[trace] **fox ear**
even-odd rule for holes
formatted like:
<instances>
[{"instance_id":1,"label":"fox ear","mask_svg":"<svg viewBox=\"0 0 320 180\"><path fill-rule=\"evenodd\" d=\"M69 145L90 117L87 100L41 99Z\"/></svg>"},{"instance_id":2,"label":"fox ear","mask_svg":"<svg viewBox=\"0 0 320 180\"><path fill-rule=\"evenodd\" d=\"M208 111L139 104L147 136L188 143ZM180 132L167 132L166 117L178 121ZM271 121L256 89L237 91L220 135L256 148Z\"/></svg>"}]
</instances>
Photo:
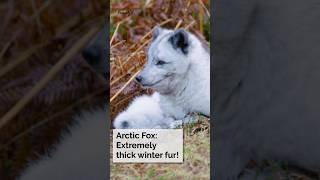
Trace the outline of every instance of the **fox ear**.
<instances>
[{"instance_id":1,"label":"fox ear","mask_svg":"<svg viewBox=\"0 0 320 180\"><path fill-rule=\"evenodd\" d=\"M188 34L185 30L181 29L177 30L176 30L173 35L169 38L169 41L172 45L174 49L180 49L184 55L188 53L189 39Z\"/></svg>"},{"instance_id":2,"label":"fox ear","mask_svg":"<svg viewBox=\"0 0 320 180\"><path fill-rule=\"evenodd\" d=\"M158 26L154 27L153 34L152 33L153 37L153 41L154 40L162 33L163 30L160 26L156 25Z\"/></svg>"}]
</instances>

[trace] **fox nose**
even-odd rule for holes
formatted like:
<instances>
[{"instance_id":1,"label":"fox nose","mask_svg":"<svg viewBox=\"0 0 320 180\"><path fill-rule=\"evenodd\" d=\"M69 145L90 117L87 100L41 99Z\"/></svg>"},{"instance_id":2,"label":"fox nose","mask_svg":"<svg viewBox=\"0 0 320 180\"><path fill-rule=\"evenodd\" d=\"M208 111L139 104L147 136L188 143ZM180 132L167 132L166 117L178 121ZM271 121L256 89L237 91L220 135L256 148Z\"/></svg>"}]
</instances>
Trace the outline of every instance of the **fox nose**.
<instances>
[{"instance_id":1,"label":"fox nose","mask_svg":"<svg viewBox=\"0 0 320 180\"><path fill-rule=\"evenodd\" d=\"M134 79L136 79L136 81L140 83L141 82L143 78L140 76L138 76Z\"/></svg>"}]
</instances>

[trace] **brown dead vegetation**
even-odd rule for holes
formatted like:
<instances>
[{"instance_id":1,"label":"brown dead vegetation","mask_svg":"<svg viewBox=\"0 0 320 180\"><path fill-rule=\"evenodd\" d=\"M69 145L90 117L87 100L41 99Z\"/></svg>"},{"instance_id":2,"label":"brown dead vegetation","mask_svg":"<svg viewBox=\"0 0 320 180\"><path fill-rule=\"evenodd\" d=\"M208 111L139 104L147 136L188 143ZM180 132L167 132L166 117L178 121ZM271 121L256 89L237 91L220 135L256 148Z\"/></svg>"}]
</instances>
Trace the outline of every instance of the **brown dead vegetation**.
<instances>
[{"instance_id":1,"label":"brown dead vegetation","mask_svg":"<svg viewBox=\"0 0 320 180\"><path fill-rule=\"evenodd\" d=\"M0 30L0 156L0 179L14 179L21 171L29 160L36 159L40 156L48 153L48 149L58 142L61 132L72 122L71 117L81 109L89 109L100 103L108 85L85 63L80 52L94 36L106 18L107 0L97 0L88 1L80 0L46 0L31 0L27 1L15 0L0 1L0 15L2 19Z\"/></svg>"}]
</instances>

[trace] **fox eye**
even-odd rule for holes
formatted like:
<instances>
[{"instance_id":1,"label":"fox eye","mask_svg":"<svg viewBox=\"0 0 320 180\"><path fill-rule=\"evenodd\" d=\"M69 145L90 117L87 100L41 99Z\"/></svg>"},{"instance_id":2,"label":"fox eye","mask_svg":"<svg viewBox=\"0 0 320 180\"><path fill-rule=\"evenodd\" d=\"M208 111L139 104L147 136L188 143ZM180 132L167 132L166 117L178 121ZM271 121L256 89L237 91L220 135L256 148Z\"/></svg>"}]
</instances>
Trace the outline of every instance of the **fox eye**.
<instances>
[{"instance_id":1,"label":"fox eye","mask_svg":"<svg viewBox=\"0 0 320 180\"><path fill-rule=\"evenodd\" d=\"M156 63L156 65L162 65L166 64L166 62L161 60L158 60Z\"/></svg>"}]
</instances>

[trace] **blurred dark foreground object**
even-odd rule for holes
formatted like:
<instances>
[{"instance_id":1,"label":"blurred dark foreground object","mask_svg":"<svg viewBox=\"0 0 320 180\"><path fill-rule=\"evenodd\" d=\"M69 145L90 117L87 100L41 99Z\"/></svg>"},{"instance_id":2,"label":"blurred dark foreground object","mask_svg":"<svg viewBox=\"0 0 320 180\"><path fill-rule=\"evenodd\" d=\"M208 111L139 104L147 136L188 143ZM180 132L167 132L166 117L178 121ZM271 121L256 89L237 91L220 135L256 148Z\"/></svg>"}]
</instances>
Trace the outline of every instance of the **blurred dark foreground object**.
<instances>
[{"instance_id":1,"label":"blurred dark foreground object","mask_svg":"<svg viewBox=\"0 0 320 180\"><path fill-rule=\"evenodd\" d=\"M107 107L104 107L81 113L75 117L76 124L70 128L71 134L64 135L61 143L56 146L55 150L50 157L45 157L38 161L29 165L29 167L25 170L20 179L23 180L36 180L40 179L51 180L69 180L73 179L82 180L102 180L107 179L107 171L106 164L108 160L106 155L107 149L106 140L107 142L106 132L107 128L106 124L108 115Z\"/></svg>"},{"instance_id":2,"label":"blurred dark foreground object","mask_svg":"<svg viewBox=\"0 0 320 180\"><path fill-rule=\"evenodd\" d=\"M107 37L107 26L104 26L103 30L99 32L99 33L87 47L83 50L82 54L84 58L87 62L89 64L93 67L95 71L101 74L104 78L108 79L109 77L109 67L110 67L108 59L107 59L109 51L109 45Z\"/></svg>"},{"instance_id":3,"label":"blurred dark foreground object","mask_svg":"<svg viewBox=\"0 0 320 180\"><path fill-rule=\"evenodd\" d=\"M318 0L270 0L266 1L250 0L233 1L216 0L214 4L214 44L213 48L214 62L214 109L215 115L213 139L214 144L213 153L213 179L224 180L238 179L240 173L246 166L250 159L259 162L266 160L270 160L298 167L307 170L315 179L320 174L320 167L320 79L320 5Z\"/></svg>"},{"instance_id":4,"label":"blurred dark foreground object","mask_svg":"<svg viewBox=\"0 0 320 180\"><path fill-rule=\"evenodd\" d=\"M74 179L84 180L91 179L107 179L107 170L106 165L108 160L106 155L107 149L107 125L109 118L108 110L106 104L87 111L80 111L77 116L72 117L75 124L68 128L68 134L64 133L61 137L61 143L57 144L49 157L43 157L37 161L29 164L25 171L24 170L20 179L25 180L41 179L54 180L59 179L63 180ZM103 75L107 78L107 69L106 39L107 36L106 25L98 34L88 46L84 49L83 54L86 59L97 73ZM105 104L108 98L105 98Z\"/></svg>"},{"instance_id":5,"label":"blurred dark foreground object","mask_svg":"<svg viewBox=\"0 0 320 180\"><path fill-rule=\"evenodd\" d=\"M81 124L90 123L90 119L86 122L84 115L95 110L105 109L108 93L106 80L99 77L97 72L85 62L78 50L84 48L78 40L82 39L83 35L106 21L104 15L106 11L103 0L88 1L76 0L65 0L63 6L59 3L35 1L35 9L31 10L32 1L24 3L16 3L16 1L8 1L1 3L0 13L4 18L3 25L0 29L0 114L1 123L4 115L13 109L33 88L38 87L40 81L63 59L67 59L67 63L61 68L55 68L58 72L54 74L43 88L31 97L26 106L19 110L0 131L0 179L9 180L16 179L21 173L28 174L29 169L40 168L49 162L58 162L54 155L64 151L60 149L61 145L66 148L65 141L77 144L77 140L68 140L79 127L86 128ZM101 118L96 119L102 129L98 130L94 127L94 120L90 129L78 130L84 132L92 132L92 137L83 132L83 144L79 143L77 149L73 149L78 159L82 156L89 161L91 155L92 160L97 166L92 165L84 171L89 177L106 176L106 143L107 113ZM77 175L67 170L77 167L71 165L73 156L69 155L69 159L55 165L71 175ZM90 146L85 137L95 139L90 141L98 143L93 145L96 149L92 148L92 155L88 150ZM79 152L80 145L88 149ZM50 175L49 171L41 171L47 175L47 180ZM79 179L78 176L69 177L68 179ZM71 53L75 46L78 51ZM99 154L97 148L103 152ZM104 38L107 39L107 31ZM78 165L78 161L73 163ZM63 163L69 161L71 163Z\"/></svg>"}]
</instances>

